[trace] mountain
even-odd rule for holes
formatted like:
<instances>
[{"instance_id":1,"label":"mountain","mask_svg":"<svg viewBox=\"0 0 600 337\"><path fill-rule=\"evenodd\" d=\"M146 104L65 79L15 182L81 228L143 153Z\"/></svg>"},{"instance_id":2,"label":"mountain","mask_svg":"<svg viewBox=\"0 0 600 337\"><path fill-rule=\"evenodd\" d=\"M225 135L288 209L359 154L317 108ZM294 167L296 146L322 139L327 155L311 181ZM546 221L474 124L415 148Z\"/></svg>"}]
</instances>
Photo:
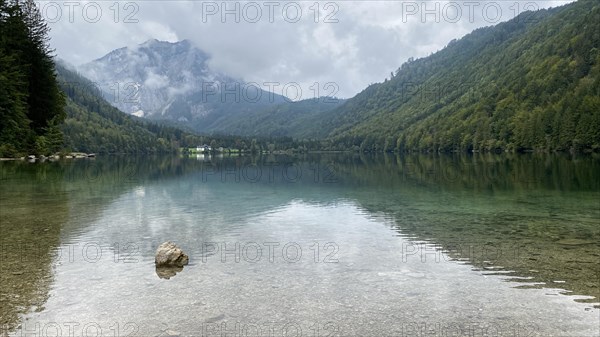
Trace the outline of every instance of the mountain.
<instances>
[{"instance_id":1,"label":"mountain","mask_svg":"<svg viewBox=\"0 0 600 337\"><path fill-rule=\"evenodd\" d=\"M252 114L239 119L229 119L222 125L215 127L212 131L216 133L241 135L242 136L269 137L292 137L298 139L323 138L314 132L318 127L320 121L327 113L343 104L345 100L337 98L327 97L321 97L293 102L288 102L279 104L257 111Z\"/></svg>"},{"instance_id":2,"label":"mountain","mask_svg":"<svg viewBox=\"0 0 600 337\"><path fill-rule=\"evenodd\" d=\"M162 153L178 151L182 147L186 148L193 147L203 144L210 144L214 148L222 147L232 149L255 152L264 151L303 151L319 148L319 141L296 141L289 137L259 137L247 138L236 136L221 135L205 136L198 135L187 128L179 128L166 121L152 121L126 114L108 103L103 97L103 93L94 83L80 75L70 66L62 61L56 61L57 83L66 96L66 118L61 127L64 137L64 143L63 148L69 151L76 151L90 153Z\"/></svg>"},{"instance_id":3,"label":"mountain","mask_svg":"<svg viewBox=\"0 0 600 337\"><path fill-rule=\"evenodd\" d=\"M261 89L257 86L246 83L242 80L212 70L209 66L209 55L195 47L187 40L173 43L155 40L150 40L134 48L126 47L115 50L100 58L77 68L81 73L99 86L110 103L124 112L140 117L171 120L185 123L200 131L211 131L224 125L230 118L239 118L271 106L285 102L285 97Z\"/></svg>"},{"instance_id":4,"label":"mountain","mask_svg":"<svg viewBox=\"0 0 600 337\"><path fill-rule=\"evenodd\" d=\"M311 125L311 117L338 107L341 100L326 97L298 102L292 102L283 96L263 90L256 83L247 83L240 79L214 71L209 66L209 55L194 46L187 40L173 43L155 40L150 40L133 48L125 47L115 50L100 58L77 68L82 74L97 84L106 99L114 106L131 115L157 120L167 120L188 126L199 132L249 136L298 137L307 133L295 131L306 128L299 126Z\"/></svg>"},{"instance_id":5,"label":"mountain","mask_svg":"<svg viewBox=\"0 0 600 337\"><path fill-rule=\"evenodd\" d=\"M115 50L100 58L79 67L78 70L89 79L98 84L106 96L109 102L122 111L140 117L170 117L184 121L194 116L200 116L208 114L209 110L201 105L183 112L173 110L174 106L180 105L187 98L189 93L196 93L201 91L203 82L214 83L235 82L236 80L210 70L207 63L209 56L202 51L192 47L188 40L177 43L162 42L157 40L150 40L134 48L125 47Z\"/></svg>"},{"instance_id":6,"label":"mountain","mask_svg":"<svg viewBox=\"0 0 600 337\"><path fill-rule=\"evenodd\" d=\"M92 82L80 75L64 62L56 61L57 78L59 85L67 97L66 112L67 116L61 128L64 134L64 145L67 150L91 153L112 153L116 152L131 153L151 153L175 151L186 141L196 143L200 141L198 137L178 129L149 122L123 113L105 101L102 94Z\"/></svg>"},{"instance_id":7,"label":"mountain","mask_svg":"<svg viewBox=\"0 0 600 337\"><path fill-rule=\"evenodd\" d=\"M428 57L410 61L401 66L390 80L372 85L339 107L324 115L313 131L313 135L325 135L333 141L335 148L359 147L366 151L489 151L512 150L518 151L587 150L600 150L600 1L581 0L558 8L524 13L507 22L492 27L480 28L457 41L451 41L446 48Z\"/></svg>"}]
</instances>

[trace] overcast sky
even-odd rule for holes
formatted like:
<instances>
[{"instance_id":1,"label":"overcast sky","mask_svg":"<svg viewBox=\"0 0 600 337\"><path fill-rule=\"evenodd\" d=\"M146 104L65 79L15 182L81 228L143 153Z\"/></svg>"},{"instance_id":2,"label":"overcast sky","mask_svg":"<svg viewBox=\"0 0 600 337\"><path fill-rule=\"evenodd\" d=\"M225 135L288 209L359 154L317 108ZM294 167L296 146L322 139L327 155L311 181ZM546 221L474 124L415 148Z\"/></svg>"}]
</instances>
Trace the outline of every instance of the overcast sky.
<instances>
[{"instance_id":1,"label":"overcast sky","mask_svg":"<svg viewBox=\"0 0 600 337\"><path fill-rule=\"evenodd\" d=\"M303 87L303 99L312 96L316 87L311 85L316 82L321 96L334 93L339 97L351 97L372 83L381 82L410 57L420 58L441 49L451 40L465 35L475 28L492 25L514 18L519 13L529 9L554 7L565 4L572 0L544 1L353 1L170 1L153 0L149 1L46 1L39 1L42 13L51 27L51 44L59 57L77 65L88 62L122 46L134 46L152 38L173 42L187 38L211 56L211 67L234 77L257 83L276 82L283 84L297 82Z\"/></svg>"}]
</instances>

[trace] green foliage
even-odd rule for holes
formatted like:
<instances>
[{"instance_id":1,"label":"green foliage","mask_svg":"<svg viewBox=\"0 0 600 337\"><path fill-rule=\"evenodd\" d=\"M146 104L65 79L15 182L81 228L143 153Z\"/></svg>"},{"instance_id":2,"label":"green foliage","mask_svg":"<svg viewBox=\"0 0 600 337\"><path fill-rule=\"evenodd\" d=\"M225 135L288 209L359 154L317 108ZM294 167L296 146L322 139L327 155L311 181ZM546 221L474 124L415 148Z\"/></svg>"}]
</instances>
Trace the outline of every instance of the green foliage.
<instances>
[{"instance_id":1,"label":"green foliage","mask_svg":"<svg viewBox=\"0 0 600 337\"><path fill-rule=\"evenodd\" d=\"M332 148L352 148L358 145L362 151L388 151L395 138L395 151L565 151L600 150L600 3L583 0L559 8L525 13L508 22L492 27L478 29L429 57L405 63L390 80L370 86L338 108L323 117L320 123L322 130L315 130L315 134L327 134L332 140Z\"/></svg>"},{"instance_id":2,"label":"green foliage","mask_svg":"<svg viewBox=\"0 0 600 337\"><path fill-rule=\"evenodd\" d=\"M271 106L266 106L251 113L229 116L220 121L221 122L210 129L214 132L233 134L245 136L280 137L309 138L313 138L326 136L326 133L318 133L321 117L342 104L345 100L329 97L322 97L292 102L287 102Z\"/></svg>"},{"instance_id":3,"label":"green foliage","mask_svg":"<svg viewBox=\"0 0 600 337\"><path fill-rule=\"evenodd\" d=\"M30 121L27 117L27 86L25 82L23 74L14 60L14 56L6 55L4 50L0 47L0 145L0 156L17 156L19 151L24 151L27 144L24 142L29 138L28 136L31 131L29 127Z\"/></svg>"},{"instance_id":4,"label":"green foliage","mask_svg":"<svg viewBox=\"0 0 600 337\"><path fill-rule=\"evenodd\" d=\"M49 30L33 0L19 1L0 0L0 121L0 156L16 156L31 152L38 154L46 154L56 148L55 143L60 138L54 126L62 122L65 116L64 109L64 98L56 82L54 65L48 45L48 34ZM52 130L53 135L46 134Z\"/></svg>"},{"instance_id":5,"label":"green foliage","mask_svg":"<svg viewBox=\"0 0 600 337\"><path fill-rule=\"evenodd\" d=\"M70 150L91 153L150 153L169 152L177 150L181 143L197 141L196 137L185 133L178 129L147 122L127 115L112 106L102 98L101 92L96 88L92 82L67 69L62 64L57 64L58 76L60 86L67 96L66 113L67 117L61 128L64 133L64 146Z\"/></svg>"}]
</instances>

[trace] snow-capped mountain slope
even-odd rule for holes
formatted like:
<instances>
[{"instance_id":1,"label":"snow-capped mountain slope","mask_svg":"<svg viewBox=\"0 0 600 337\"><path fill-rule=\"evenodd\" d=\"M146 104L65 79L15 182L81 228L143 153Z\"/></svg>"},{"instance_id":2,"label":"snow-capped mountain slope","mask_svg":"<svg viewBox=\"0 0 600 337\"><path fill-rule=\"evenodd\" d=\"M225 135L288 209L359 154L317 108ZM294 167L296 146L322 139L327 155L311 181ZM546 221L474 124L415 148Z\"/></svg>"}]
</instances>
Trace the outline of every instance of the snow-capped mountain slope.
<instances>
[{"instance_id":1,"label":"snow-capped mountain slope","mask_svg":"<svg viewBox=\"0 0 600 337\"><path fill-rule=\"evenodd\" d=\"M157 119L167 119L190 123L195 128L201 131L211 131L220 123L231 118L239 118L241 113L250 113L263 109L267 106L282 103L285 98L256 88L250 90L259 90L260 99L254 101L255 93L244 92L245 83L241 80L212 70L209 66L209 55L194 46L187 40L173 43L154 40L150 40L133 48L125 47L115 50L100 58L77 68L82 74L99 85L109 102L124 112L138 116ZM223 94L232 90L237 90L237 94Z\"/></svg>"}]
</instances>

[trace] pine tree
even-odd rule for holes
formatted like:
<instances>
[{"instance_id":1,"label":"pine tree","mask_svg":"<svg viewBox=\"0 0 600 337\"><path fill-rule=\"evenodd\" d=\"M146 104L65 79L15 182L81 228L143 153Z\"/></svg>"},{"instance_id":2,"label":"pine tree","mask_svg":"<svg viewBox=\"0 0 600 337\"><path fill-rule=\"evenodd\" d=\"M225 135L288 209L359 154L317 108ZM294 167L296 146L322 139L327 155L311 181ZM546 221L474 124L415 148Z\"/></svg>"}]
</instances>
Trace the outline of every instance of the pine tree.
<instances>
[{"instance_id":1,"label":"pine tree","mask_svg":"<svg viewBox=\"0 0 600 337\"><path fill-rule=\"evenodd\" d=\"M16 0L0 0L0 81L2 85L0 91L0 116L2 120L0 127L0 141L3 148L14 148L16 152L47 151L57 147L56 142L63 137L57 134L57 128L65 118L65 98L57 83L54 64L49 46L49 29L33 0L20 1ZM45 133L52 130L49 140ZM47 147L49 143L55 145Z\"/></svg>"},{"instance_id":2,"label":"pine tree","mask_svg":"<svg viewBox=\"0 0 600 337\"><path fill-rule=\"evenodd\" d=\"M30 122L26 116L27 108L27 87L24 79L24 75L16 64L13 57L6 54L4 50L0 47L0 149L0 156L15 157L25 146L25 140L30 131L29 126Z\"/></svg>"},{"instance_id":3,"label":"pine tree","mask_svg":"<svg viewBox=\"0 0 600 337\"><path fill-rule=\"evenodd\" d=\"M48 27L43 20L39 11L33 0L26 0L21 7L21 15L27 29L27 34L28 42L23 44L25 54L24 55L29 65L29 89L30 93L28 101L29 105L29 117L32 121L34 130L38 135L43 135L51 120L61 121L65 118L64 107L64 97L57 84L55 74L54 65L49 47Z\"/></svg>"}]
</instances>

